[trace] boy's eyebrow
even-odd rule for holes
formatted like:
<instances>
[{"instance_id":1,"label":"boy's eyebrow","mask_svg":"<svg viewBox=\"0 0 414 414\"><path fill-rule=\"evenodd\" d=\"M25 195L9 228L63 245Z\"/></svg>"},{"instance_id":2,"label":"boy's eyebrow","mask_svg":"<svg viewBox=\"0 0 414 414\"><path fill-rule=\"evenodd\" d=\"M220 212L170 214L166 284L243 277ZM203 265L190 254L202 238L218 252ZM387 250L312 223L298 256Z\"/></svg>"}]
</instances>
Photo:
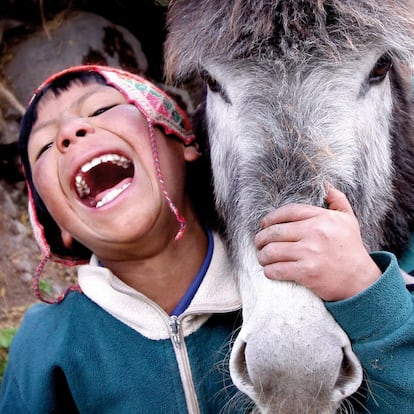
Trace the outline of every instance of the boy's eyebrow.
<instances>
[{"instance_id":1,"label":"boy's eyebrow","mask_svg":"<svg viewBox=\"0 0 414 414\"><path fill-rule=\"evenodd\" d=\"M35 133L40 130L48 126L49 125L54 123L54 122L52 119L51 121L47 121L40 124L35 127L32 128L31 133L31 134Z\"/></svg>"},{"instance_id":2,"label":"boy's eyebrow","mask_svg":"<svg viewBox=\"0 0 414 414\"><path fill-rule=\"evenodd\" d=\"M88 92L83 95L73 103L74 104L69 107L71 108L74 106L79 106L92 95L96 93L96 91L100 89L99 86L103 86L101 84L97 84L97 88L95 88ZM31 129L31 134L38 132L37 131L42 129L48 126L53 124L56 120L52 119L39 124ZM41 100L37 103L37 107L40 104Z\"/></svg>"}]
</instances>

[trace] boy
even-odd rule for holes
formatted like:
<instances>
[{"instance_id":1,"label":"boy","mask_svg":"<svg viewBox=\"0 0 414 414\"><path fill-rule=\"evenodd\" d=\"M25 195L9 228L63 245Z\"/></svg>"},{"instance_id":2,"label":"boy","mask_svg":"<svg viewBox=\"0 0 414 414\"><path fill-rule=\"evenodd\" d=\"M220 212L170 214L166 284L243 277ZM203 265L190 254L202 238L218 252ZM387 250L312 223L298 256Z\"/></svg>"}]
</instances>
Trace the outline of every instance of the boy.
<instances>
[{"instance_id":1,"label":"boy","mask_svg":"<svg viewBox=\"0 0 414 414\"><path fill-rule=\"evenodd\" d=\"M50 78L38 89L23 120L20 139L21 155L29 190L29 208L36 238L44 256L36 274L37 284L44 264L50 259L69 264L89 263L79 267L79 286L52 305L37 305L29 310L13 343L0 397L0 412L5 413L184 413L246 412L246 407L231 407L236 391L224 367L231 337L239 325L240 301L234 281L226 270L229 266L220 238L209 230L203 203L195 205L189 180L201 185L188 168L200 161L200 153L186 115L161 91L145 80L117 69L94 66L70 68ZM364 272L353 274L347 290L335 299L346 299L328 305L337 309L361 306L379 292L378 284L393 279L398 297L404 299L402 313L391 317L393 332L386 332L384 340L392 339L396 359L406 363L413 343L412 297L405 289L394 256L383 253L388 260L386 268L372 259L361 244L358 225L347 200L336 189L329 189L327 200L330 210L311 208L318 222L325 222L328 213L337 219L328 226L328 235L335 235L335 243L346 246L346 251ZM376 410L376 401L363 402L369 411L385 413L390 407L380 399L388 397L392 385L391 396L402 399L395 412L409 412L414 396L403 389L413 387L413 378L399 378L396 372L380 372L381 386L375 390L381 409ZM259 259L270 277L279 278L275 270L280 252L275 253L274 246L283 241L283 235L272 230L286 211L278 210L265 218L262 231L257 236ZM306 273L300 281L329 301L322 289L330 293L339 290L336 282L325 278L315 284ZM311 235L309 243L316 243L323 250L330 248L331 240L313 240ZM372 345L358 344L358 356L363 358ZM402 330L406 335L403 343L393 334ZM353 328L344 315L338 322ZM337 232L343 226L352 229L347 232ZM367 318L361 314L355 325ZM373 366L365 366L370 375Z\"/></svg>"}]
</instances>

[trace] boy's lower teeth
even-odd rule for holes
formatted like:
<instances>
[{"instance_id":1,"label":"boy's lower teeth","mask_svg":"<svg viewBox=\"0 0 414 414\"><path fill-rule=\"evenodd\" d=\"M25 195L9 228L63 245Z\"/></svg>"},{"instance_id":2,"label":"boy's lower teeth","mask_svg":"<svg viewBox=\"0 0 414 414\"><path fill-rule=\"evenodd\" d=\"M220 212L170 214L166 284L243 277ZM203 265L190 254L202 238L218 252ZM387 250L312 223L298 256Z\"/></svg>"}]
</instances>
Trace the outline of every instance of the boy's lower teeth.
<instances>
[{"instance_id":1,"label":"boy's lower teeth","mask_svg":"<svg viewBox=\"0 0 414 414\"><path fill-rule=\"evenodd\" d=\"M99 208L103 206L114 199L127 188L130 184L130 182L129 182L118 188L115 188L106 193L104 197L96 203L96 208Z\"/></svg>"}]
</instances>

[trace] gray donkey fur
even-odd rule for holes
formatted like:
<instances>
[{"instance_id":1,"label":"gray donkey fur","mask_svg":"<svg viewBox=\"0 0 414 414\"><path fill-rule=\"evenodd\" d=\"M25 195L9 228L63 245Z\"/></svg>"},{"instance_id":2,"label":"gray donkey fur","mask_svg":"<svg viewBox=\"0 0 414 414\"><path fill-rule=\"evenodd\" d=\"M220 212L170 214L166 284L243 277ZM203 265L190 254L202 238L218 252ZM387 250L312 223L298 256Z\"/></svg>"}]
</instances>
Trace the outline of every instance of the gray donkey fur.
<instances>
[{"instance_id":1,"label":"gray donkey fur","mask_svg":"<svg viewBox=\"0 0 414 414\"><path fill-rule=\"evenodd\" d=\"M209 1L197 2L185 0L171 1L169 17L169 33L166 44L166 72L170 80L182 81L196 74L204 73L208 64L224 62L235 71L266 72L271 74L276 66L286 73L298 73L304 77L318 63L340 73L342 63L349 59L362 58L365 51L373 48L389 53L394 62L390 72L393 95L393 109L390 130L393 169L389 192L378 199L373 199L369 186L360 186L359 177L366 172L367 164L361 159L350 185L334 175L335 183L348 195L362 223L371 223L368 231L362 231L366 241L371 248L383 248L400 253L406 246L414 221L414 193L411 189L414 182L414 153L410 74L407 67L413 61L414 43L414 1L269 1L257 0ZM295 160L295 165L289 166L294 175L283 182L274 179L280 169L280 158L286 158L282 148L283 154L276 154L274 165L270 167L270 182L265 186L271 193L263 199L260 193L258 205L276 206L273 197L281 198L277 194L294 180L307 183L299 174L307 160ZM255 85L244 85L252 89L251 102L246 102L250 109L259 112L271 102L267 95L273 83L277 85L277 79L269 79ZM307 201L309 194L313 201L313 185L306 190L292 191L291 199L283 201ZM310 159L316 164L313 168L323 169L325 163L323 157L318 166L318 157L310 153ZM305 154L314 152L314 142L310 142L310 148L299 148L299 152ZM369 86L365 80L361 84L360 96L367 93ZM284 119L288 131L295 120ZM295 134L302 132L292 130L292 140L297 141ZM298 153L293 147L292 160ZM379 166L379 175L382 169L389 166ZM323 202L317 197L318 205ZM327 174L324 178L332 180ZM265 201L270 197L270 204Z\"/></svg>"},{"instance_id":2,"label":"gray donkey fur","mask_svg":"<svg viewBox=\"0 0 414 414\"><path fill-rule=\"evenodd\" d=\"M347 195L360 222L363 239L369 251L380 249L388 250L400 255L407 247L414 225L414 140L411 80L414 51L414 1L334 0L170 0L168 19L168 34L165 47L165 68L169 80L179 82L198 75L204 78L209 87L203 106L207 134L209 138L217 211L225 225L223 233L237 272L252 272L245 257L252 245L252 239L258 228L260 218L271 209L290 202L302 202L324 206L326 183L331 183ZM305 412L301 401L298 407L274 412ZM273 412L266 401L264 412ZM242 292L243 300L250 297Z\"/></svg>"}]
</instances>

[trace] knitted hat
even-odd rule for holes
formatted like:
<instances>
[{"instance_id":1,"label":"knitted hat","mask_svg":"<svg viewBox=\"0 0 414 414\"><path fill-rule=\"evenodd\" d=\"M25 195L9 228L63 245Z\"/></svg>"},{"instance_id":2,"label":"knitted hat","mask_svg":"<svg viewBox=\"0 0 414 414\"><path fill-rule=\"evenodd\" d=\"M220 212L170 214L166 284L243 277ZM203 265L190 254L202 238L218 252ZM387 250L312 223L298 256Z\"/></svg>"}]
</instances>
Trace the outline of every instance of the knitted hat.
<instances>
[{"instance_id":1,"label":"knitted hat","mask_svg":"<svg viewBox=\"0 0 414 414\"><path fill-rule=\"evenodd\" d=\"M185 228L185 221L170 198L166 189L159 163L156 143L154 133L154 126L161 127L166 135L171 135L180 139L187 145L195 140L190 121L184 111L163 91L144 78L122 70L110 67L91 65L83 65L69 68L51 76L38 88L30 101L26 112L22 120L19 141L20 153L27 183L29 200L28 205L29 215L35 238L40 248L45 262L49 259L69 265L75 265L86 262L89 258L91 253L87 248L76 242L73 249L67 249L61 240L59 228L49 213L34 187L27 149L32 127L37 118L37 105L44 95L51 90L55 92L65 90L72 81L77 80L88 79L84 83L94 81L114 87L125 97L128 102L136 106L146 117L149 129L154 162L161 187L165 197L180 226L176 239L181 237Z\"/></svg>"}]
</instances>

